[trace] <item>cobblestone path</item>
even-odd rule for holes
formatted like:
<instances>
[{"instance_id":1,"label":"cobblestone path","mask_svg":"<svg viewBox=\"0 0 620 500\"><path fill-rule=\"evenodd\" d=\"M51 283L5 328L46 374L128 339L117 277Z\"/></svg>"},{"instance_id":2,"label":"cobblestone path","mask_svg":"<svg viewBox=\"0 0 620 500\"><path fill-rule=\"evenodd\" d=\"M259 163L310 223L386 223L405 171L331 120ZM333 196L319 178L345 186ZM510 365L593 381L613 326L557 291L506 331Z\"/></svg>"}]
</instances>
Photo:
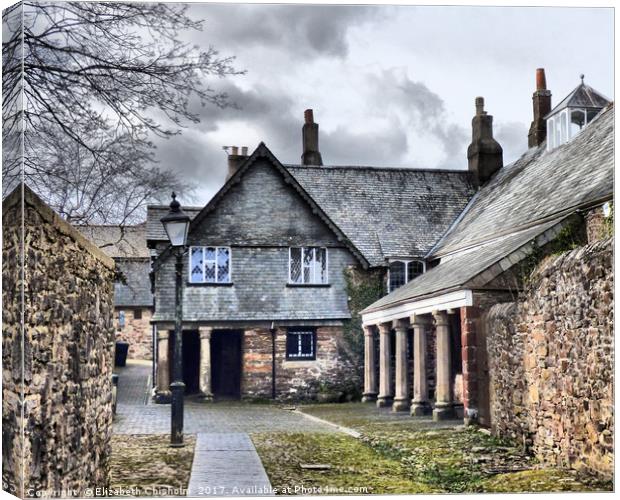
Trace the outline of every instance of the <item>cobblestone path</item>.
<instances>
[{"instance_id":1,"label":"cobblestone path","mask_svg":"<svg viewBox=\"0 0 620 500\"><path fill-rule=\"evenodd\" d=\"M148 401L149 397L152 368L151 362L147 361L143 361L127 360L127 365L124 367L115 367L113 372L119 375L117 401L117 405L145 405Z\"/></svg>"}]
</instances>

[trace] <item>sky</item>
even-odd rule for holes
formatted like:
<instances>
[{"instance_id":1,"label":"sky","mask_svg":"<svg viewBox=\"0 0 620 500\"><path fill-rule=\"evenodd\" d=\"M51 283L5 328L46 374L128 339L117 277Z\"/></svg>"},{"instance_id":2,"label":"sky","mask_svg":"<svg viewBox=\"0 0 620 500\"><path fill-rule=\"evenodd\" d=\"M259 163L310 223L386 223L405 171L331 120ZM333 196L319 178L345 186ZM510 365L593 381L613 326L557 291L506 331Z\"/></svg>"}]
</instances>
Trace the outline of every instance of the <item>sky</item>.
<instances>
[{"instance_id":1,"label":"sky","mask_svg":"<svg viewBox=\"0 0 620 500\"><path fill-rule=\"evenodd\" d=\"M613 10L609 8L418 6L371 6L192 4L189 13L192 18L205 20L203 31L182 33L182 39L205 48L213 46L224 56L236 56L235 67L247 73L208 82L218 91L225 91L237 106L224 109L206 107L198 109L202 122L184 129L181 135L157 142L157 158L163 168L177 171L195 184L191 204L204 205L224 183L227 166L223 146L248 146L251 151L263 141L282 163L300 163L303 111L311 107L320 129L320 149L325 165L368 165L394 167L466 169L475 96L484 96L486 111L494 117L494 135L504 149L504 164L512 162L527 150L527 134L531 120L536 68L544 67L554 106L578 84L583 72L586 83L613 100Z\"/></svg>"}]
</instances>

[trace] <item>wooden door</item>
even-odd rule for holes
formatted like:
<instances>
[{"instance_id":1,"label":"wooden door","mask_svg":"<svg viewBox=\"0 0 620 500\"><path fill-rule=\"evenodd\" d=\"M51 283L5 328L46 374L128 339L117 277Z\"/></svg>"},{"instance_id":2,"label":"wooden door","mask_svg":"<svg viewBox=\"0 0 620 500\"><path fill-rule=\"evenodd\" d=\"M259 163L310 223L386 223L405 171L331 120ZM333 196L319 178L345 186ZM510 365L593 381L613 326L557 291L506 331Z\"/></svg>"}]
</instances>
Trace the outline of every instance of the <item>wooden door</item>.
<instances>
[{"instance_id":1,"label":"wooden door","mask_svg":"<svg viewBox=\"0 0 620 500\"><path fill-rule=\"evenodd\" d=\"M212 348L212 376L213 392L215 397L224 398L239 398L241 391L241 375L242 353L241 346L242 332L238 331L222 330L213 332L211 350Z\"/></svg>"}]
</instances>

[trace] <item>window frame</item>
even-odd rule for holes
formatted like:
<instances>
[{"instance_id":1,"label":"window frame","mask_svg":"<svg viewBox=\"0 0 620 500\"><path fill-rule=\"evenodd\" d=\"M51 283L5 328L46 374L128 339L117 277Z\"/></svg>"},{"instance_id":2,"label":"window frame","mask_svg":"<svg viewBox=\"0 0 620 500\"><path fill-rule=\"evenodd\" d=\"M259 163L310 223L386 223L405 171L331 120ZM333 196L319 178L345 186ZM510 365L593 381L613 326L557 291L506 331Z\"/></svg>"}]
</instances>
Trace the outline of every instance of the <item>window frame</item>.
<instances>
[{"instance_id":1,"label":"window frame","mask_svg":"<svg viewBox=\"0 0 620 500\"><path fill-rule=\"evenodd\" d=\"M327 247L315 246L297 246L288 248L288 279L287 284L291 286L330 286L329 277L329 252ZM304 282L303 262L304 258L304 251L307 249L312 249L313 253L314 273L316 275L317 262L316 257L316 249L325 250L325 281L316 281ZM296 282L292 281L291 271L292 269L292 249L299 249L300 251L301 266L300 270L301 282Z\"/></svg>"},{"instance_id":2,"label":"window frame","mask_svg":"<svg viewBox=\"0 0 620 500\"><path fill-rule=\"evenodd\" d=\"M400 288L400 286L392 289L391 284L390 268L390 264L397 262L400 262L404 264L405 278L405 282L402 286L403 286L410 282L409 273L409 264L412 262L418 262L422 264L422 274L426 273L427 269L426 263L424 260L416 259L388 259L388 277L387 275L388 294Z\"/></svg>"},{"instance_id":3,"label":"window frame","mask_svg":"<svg viewBox=\"0 0 620 500\"><path fill-rule=\"evenodd\" d=\"M188 257L188 285L232 285L232 280L233 265L232 260L232 247L228 246L198 245L189 246ZM196 248L202 249L202 273L203 281L193 281L192 276L192 250ZM218 281L218 275L219 273L217 261L217 257L219 249L226 249L228 252L228 281ZM214 262L215 276L215 281L205 281L205 271L206 267L205 250L208 248L214 249L215 258Z\"/></svg>"},{"instance_id":4,"label":"window frame","mask_svg":"<svg viewBox=\"0 0 620 500\"><path fill-rule=\"evenodd\" d=\"M317 352L317 329L314 327L289 327L286 332L285 353L285 357L286 361L315 361ZM299 351L301 335L312 335L311 342L311 348L312 350L310 355L300 355ZM298 354L289 354L289 335L297 335L299 338L298 343Z\"/></svg>"}]
</instances>

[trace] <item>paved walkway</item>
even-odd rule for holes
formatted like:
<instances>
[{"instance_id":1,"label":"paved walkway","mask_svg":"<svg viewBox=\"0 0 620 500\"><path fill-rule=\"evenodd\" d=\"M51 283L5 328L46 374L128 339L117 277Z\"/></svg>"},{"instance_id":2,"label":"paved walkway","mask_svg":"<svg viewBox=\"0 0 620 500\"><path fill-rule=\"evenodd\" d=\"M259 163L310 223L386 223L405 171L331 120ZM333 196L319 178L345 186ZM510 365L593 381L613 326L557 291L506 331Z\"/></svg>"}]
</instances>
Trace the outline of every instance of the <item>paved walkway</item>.
<instances>
[{"instance_id":1,"label":"paved walkway","mask_svg":"<svg viewBox=\"0 0 620 500\"><path fill-rule=\"evenodd\" d=\"M198 433L196 441L194 459L192 467L187 496L256 496L273 494L270 482L252 442L247 433Z\"/></svg>"}]
</instances>

